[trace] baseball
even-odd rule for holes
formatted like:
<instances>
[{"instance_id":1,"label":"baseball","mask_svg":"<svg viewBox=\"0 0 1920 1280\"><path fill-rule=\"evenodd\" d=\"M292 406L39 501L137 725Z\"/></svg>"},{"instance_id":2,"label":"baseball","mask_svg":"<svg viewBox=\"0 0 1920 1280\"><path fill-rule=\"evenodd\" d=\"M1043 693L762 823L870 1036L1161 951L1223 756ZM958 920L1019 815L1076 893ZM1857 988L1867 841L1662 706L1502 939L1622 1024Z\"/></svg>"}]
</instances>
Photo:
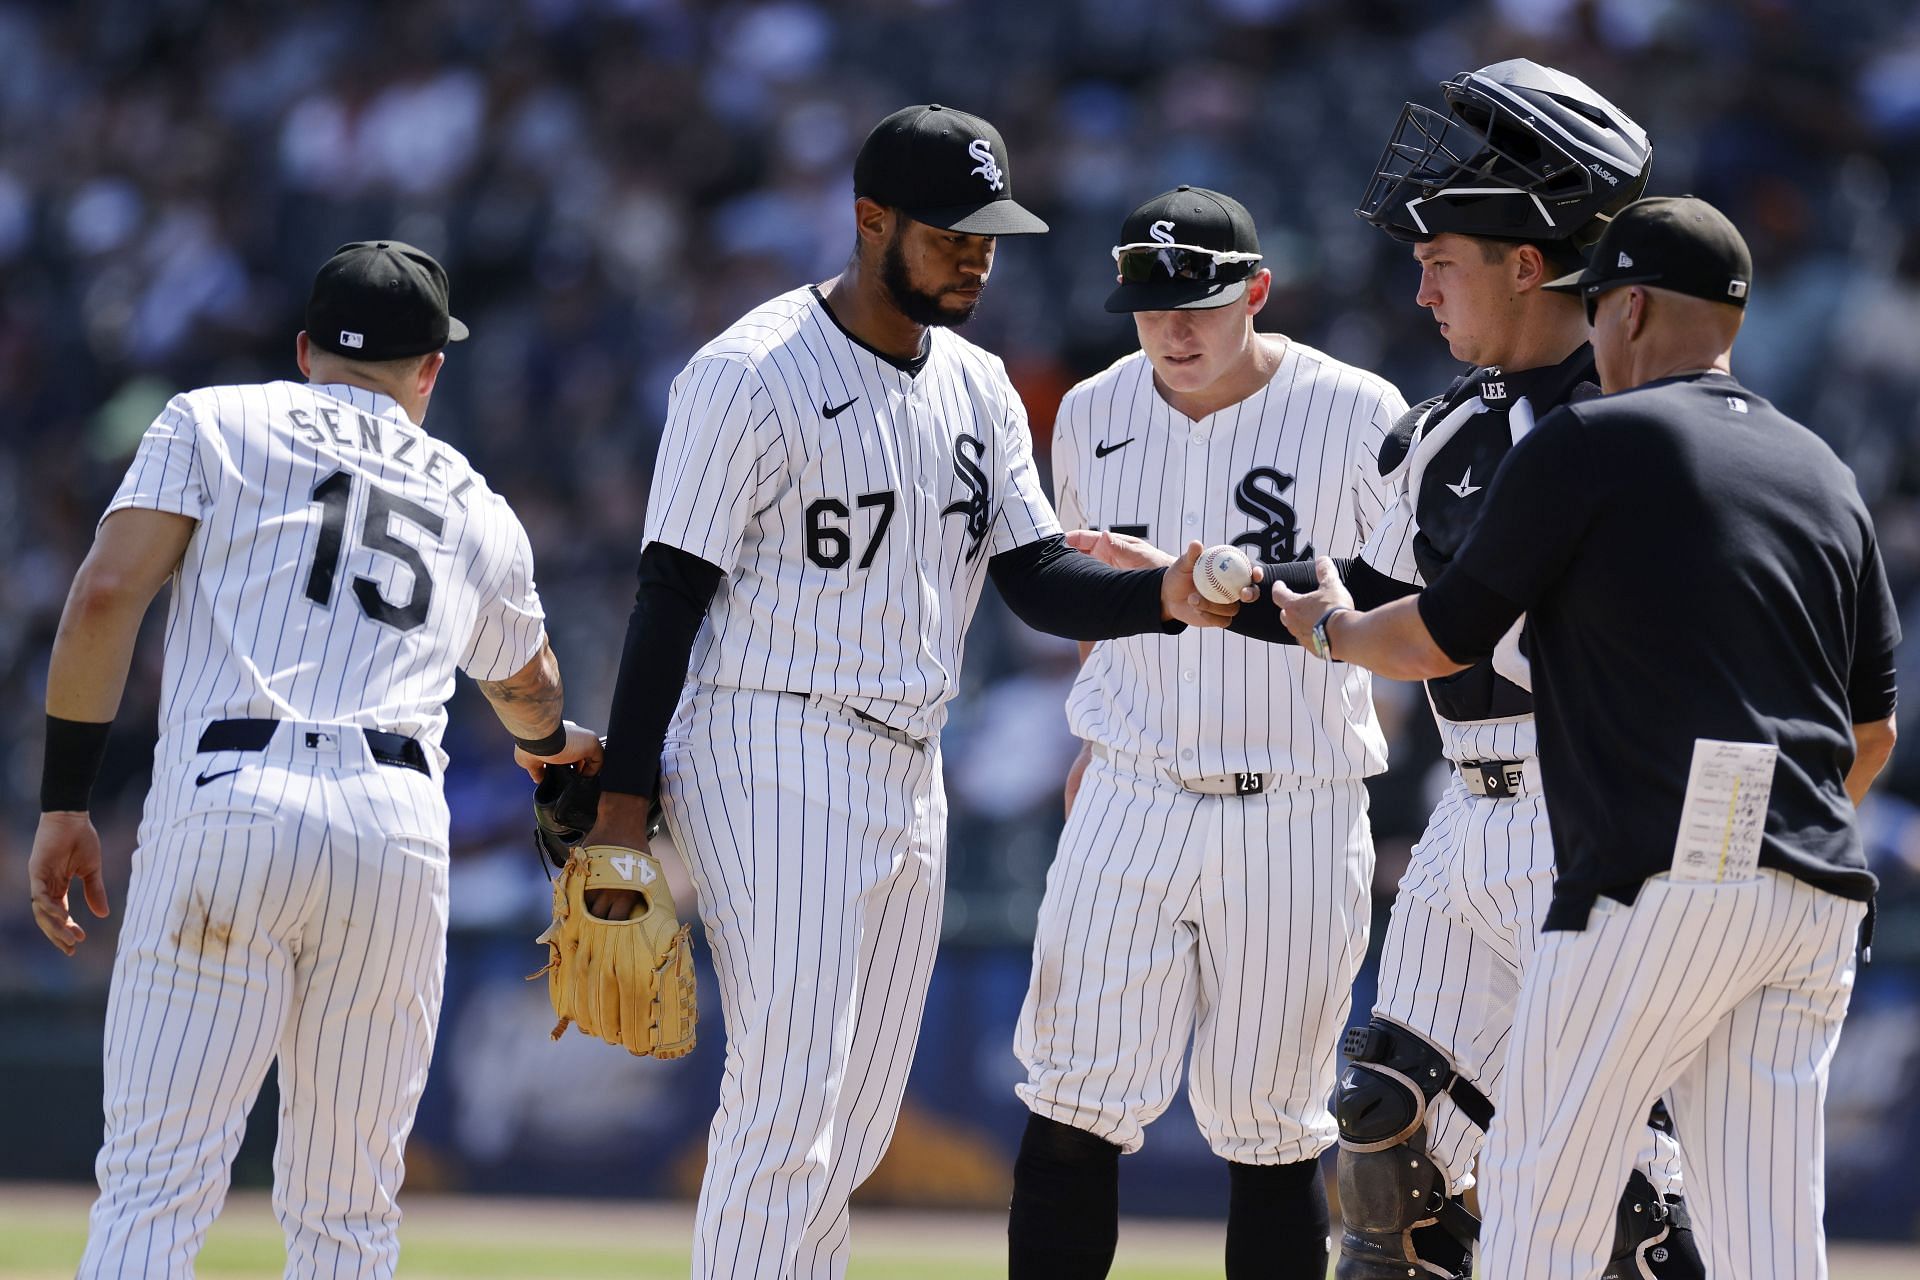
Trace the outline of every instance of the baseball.
<instances>
[{"instance_id":1,"label":"baseball","mask_svg":"<svg viewBox=\"0 0 1920 1280\"><path fill-rule=\"evenodd\" d=\"M1245 555L1230 545L1217 545L1204 551L1195 565L1194 576L1197 589L1202 596L1215 603L1233 603L1239 601L1241 591L1252 582L1252 566Z\"/></svg>"}]
</instances>

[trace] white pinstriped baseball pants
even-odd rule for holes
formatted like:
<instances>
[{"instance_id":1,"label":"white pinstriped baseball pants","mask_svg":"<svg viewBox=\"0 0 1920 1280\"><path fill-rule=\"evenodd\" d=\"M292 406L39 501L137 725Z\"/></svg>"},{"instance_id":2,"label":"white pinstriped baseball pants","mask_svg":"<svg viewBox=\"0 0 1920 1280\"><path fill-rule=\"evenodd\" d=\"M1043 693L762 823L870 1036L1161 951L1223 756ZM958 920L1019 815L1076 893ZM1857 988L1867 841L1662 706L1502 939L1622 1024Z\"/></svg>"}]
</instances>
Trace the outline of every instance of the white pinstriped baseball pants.
<instances>
[{"instance_id":1,"label":"white pinstriped baseball pants","mask_svg":"<svg viewBox=\"0 0 1920 1280\"><path fill-rule=\"evenodd\" d=\"M1028 1076L1015 1090L1033 1113L1085 1130L1132 1152L1143 1146L1144 1128L1170 1105L1188 1045L1193 1044L1188 1087L1198 1125L1216 1155L1246 1164L1284 1164L1314 1158L1334 1142L1338 1129L1326 1102L1335 1082L1336 1045L1351 1006L1351 987L1367 948L1369 890L1374 860L1365 787L1359 780L1321 781L1250 797L1202 795L1177 786L1165 777L1096 758L1088 766L1050 869L1037 927L1033 968L1013 1047Z\"/></svg>"},{"instance_id":2,"label":"white pinstriped baseball pants","mask_svg":"<svg viewBox=\"0 0 1920 1280\"><path fill-rule=\"evenodd\" d=\"M334 754L298 759L285 750L207 755L157 766L136 852L111 986L105 1035L105 1138L95 1166L100 1188L79 1277L186 1277L223 1199L248 1114L271 1062L278 1058L280 1103L273 1200L287 1240L286 1277L386 1278L395 1274L403 1148L426 1077L442 995L447 913L447 813L439 780L412 770L374 763L358 731L341 728ZM238 771L197 786L196 776L236 766Z\"/></svg>"},{"instance_id":3,"label":"white pinstriped baseball pants","mask_svg":"<svg viewBox=\"0 0 1920 1280\"><path fill-rule=\"evenodd\" d=\"M1749 1280L1824 1280L1824 1102L1830 1065L1851 993L1862 903L1839 898L1781 873L1763 869L1754 880L1724 886L1648 880L1631 907L1602 897L1583 931L1545 934L1524 978L1515 1018L1509 1070L1486 1160L1486 1213L1480 1258L1487 1280L1590 1280L1604 1265L1614 1228L1614 1201L1595 1189L1621 1186L1631 1165L1634 1134L1653 1099L1667 1093L1683 1155L1694 1234L1710 1276Z\"/></svg>"},{"instance_id":4,"label":"white pinstriped baseball pants","mask_svg":"<svg viewBox=\"0 0 1920 1280\"><path fill-rule=\"evenodd\" d=\"M1541 939L1539 928L1550 905L1553 881L1553 851L1544 798L1538 792L1504 800L1472 796L1455 772L1402 877L1385 936L1374 1013L1415 1031L1448 1056L1455 1068L1498 1106L1520 984ZM1455 1195L1474 1183L1473 1166L1487 1136L1443 1093L1430 1104L1427 1147ZM1642 1125L1634 1163L1663 1195L1681 1193L1680 1156L1671 1137Z\"/></svg>"},{"instance_id":5,"label":"white pinstriped baseball pants","mask_svg":"<svg viewBox=\"0 0 1920 1280\"><path fill-rule=\"evenodd\" d=\"M947 814L937 744L916 745L830 704L789 694L695 686L682 701L663 752L661 794L666 819L700 896L700 912L719 981L727 1038L726 1061L696 1216L692 1273L699 1280L838 1278L846 1271L850 1232L848 1196L877 1166L891 1139L920 1027L942 917Z\"/></svg>"}]
</instances>

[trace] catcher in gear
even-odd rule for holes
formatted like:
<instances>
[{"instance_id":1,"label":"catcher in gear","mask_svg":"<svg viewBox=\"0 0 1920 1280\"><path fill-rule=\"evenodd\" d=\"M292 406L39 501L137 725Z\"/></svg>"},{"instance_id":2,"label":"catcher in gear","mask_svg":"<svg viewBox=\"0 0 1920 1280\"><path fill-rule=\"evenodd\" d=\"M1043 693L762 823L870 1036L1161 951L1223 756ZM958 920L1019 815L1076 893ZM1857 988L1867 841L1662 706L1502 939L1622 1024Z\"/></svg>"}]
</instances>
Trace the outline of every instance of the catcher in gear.
<instances>
[{"instance_id":1,"label":"catcher in gear","mask_svg":"<svg viewBox=\"0 0 1920 1280\"><path fill-rule=\"evenodd\" d=\"M1652 146L1644 130L1604 96L1565 73L1518 58L1457 75L1442 84L1443 110L1406 103L1356 213L1411 248L1423 274L1415 302L1430 310L1453 356L1475 366L1443 394L1416 407L1393 431L1379 461L1400 495L1347 573L1354 593L1380 603L1435 581L1463 544L1504 456L1547 412L1599 390L1583 315L1542 285L1584 259L1615 213L1641 194L1650 175ZM1350 1029L1333 1108L1341 1130L1338 1176L1343 1217L1339 1280L1470 1276L1478 1223L1461 1198L1494 1111L1521 976L1537 947L1553 888L1553 848L1539 777L1524 636L1517 628L1490 660L1426 684L1454 776L1403 877L1386 935L1379 996L1368 1024ZM1604 1280L1695 1280L1704 1274L1680 1188L1678 1149L1653 1116L1636 1141L1637 1170L1620 1196L1617 1236Z\"/></svg>"},{"instance_id":2,"label":"catcher in gear","mask_svg":"<svg viewBox=\"0 0 1920 1280\"><path fill-rule=\"evenodd\" d=\"M651 853L614 845L579 845L597 817L600 789L597 779L571 766L547 766L534 792L535 844L549 864L562 872L553 885L553 920L536 940L549 946L549 963L529 978L547 977L550 1000L559 1020L551 1033L557 1041L571 1022L584 1032L625 1048L635 1055L671 1059L686 1055L695 1047L696 984L690 947L690 925L681 924L660 864Z\"/></svg>"}]
</instances>

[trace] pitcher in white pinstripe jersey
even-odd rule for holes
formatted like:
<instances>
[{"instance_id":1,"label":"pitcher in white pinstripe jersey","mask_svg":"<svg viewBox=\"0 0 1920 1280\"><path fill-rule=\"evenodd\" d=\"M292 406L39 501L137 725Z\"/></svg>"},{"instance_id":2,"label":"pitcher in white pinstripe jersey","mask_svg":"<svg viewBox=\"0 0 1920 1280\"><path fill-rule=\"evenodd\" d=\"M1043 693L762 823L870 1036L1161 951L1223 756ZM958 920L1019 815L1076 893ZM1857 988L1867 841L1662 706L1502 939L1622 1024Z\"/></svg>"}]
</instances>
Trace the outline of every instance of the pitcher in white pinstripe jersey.
<instances>
[{"instance_id":1,"label":"pitcher in white pinstripe jersey","mask_svg":"<svg viewBox=\"0 0 1920 1280\"><path fill-rule=\"evenodd\" d=\"M286 1277L390 1277L396 1268L402 1154L431 1055L444 972L448 841L441 740L456 667L478 680L506 727L545 759L594 759L598 743L560 719L560 672L546 639L526 535L512 512L461 455L420 428L448 343L467 334L447 313L446 273L425 253L394 241L345 245L319 272L296 354L309 381L204 388L175 396L146 433L69 594L49 668L43 813L31 860L36 922L69 955L87 936L66 910L69 881L78 876L96 916L108 909L98 840L85 811L143 613L171 578L158 742L113 974L105 1035L105 1134L82 1277L186 1277L225 1194L230 1164L269 1064L278 1058L280 1107L273 1204L287 1236Z\"/></svg>"},{"instance_id":2,"label":"pitcher in white pinstripe jersey","mask_svg":"<svg viewBox=\"0 0 1920 1280\"><path fill-rule=\"evenodd\" d=\"M1191 574L1197 542L1173 572L1118 573L1067 547L1036 475L1024 409L999 360L952 332L977 306L1002 236L1045 229L1013 200L1006 146L987 121L935 104L903 109L874 127L854 164L856 250L841 276L770 299L702 348L674 382L649 504L638 591L610 720L599 822L587 840L641 848L654 795L697 888L726 1016L727 1058L696 1218L693 1271L700 1278L839 1277L847 1265L850 1195L887 1150L912 1057L941 922L946 825L938 736L958 683L967 628L988 575L1018 616L1052 632L1084 640L1228 621L1239 606L1196 607Z\"/></svg>"},{"instance_id":3,"label":"pitcher in white pinstripe jersey","mask_svg":"<svg viewBox=\"0 0 1920 1280\"><path fill-rule=\"evenodd\" d=\"M1298 649L1217 630L1171 638L1142 636L1082 645L1083 665L1066 710L1084 745L1069 785L1069 813L1039 915L1032 976L1014 1046L1028 1073L1016 1091L1032 1112L1017 1162L1009 1233L1012 1280L1104 1277L1115 1254L1119 1154L1140 1149L1145 1127L1169 1106L1190 1043L1189 1092L1202 1133L1231 1171L1226 1268L1228 1277L1325 1277L1329 1210L1316 1159L1337 1137L1326 1099L1334 1083L1335 1047L1366 946L1373 853L1363 778L1387 767L1365 672L1316 664ZM1234 198L1184 186L1144 203L1124 220L1109 311L1133 313L1141 348L1068 392L1057 418L1052 463L1062 522L1149 541L1232 543L1269 562L1357 552L1390 499L1374 458L1406 404L1388 382L1253 324L1271 289L1251 216Z\"/></svg>"}]
</instances>

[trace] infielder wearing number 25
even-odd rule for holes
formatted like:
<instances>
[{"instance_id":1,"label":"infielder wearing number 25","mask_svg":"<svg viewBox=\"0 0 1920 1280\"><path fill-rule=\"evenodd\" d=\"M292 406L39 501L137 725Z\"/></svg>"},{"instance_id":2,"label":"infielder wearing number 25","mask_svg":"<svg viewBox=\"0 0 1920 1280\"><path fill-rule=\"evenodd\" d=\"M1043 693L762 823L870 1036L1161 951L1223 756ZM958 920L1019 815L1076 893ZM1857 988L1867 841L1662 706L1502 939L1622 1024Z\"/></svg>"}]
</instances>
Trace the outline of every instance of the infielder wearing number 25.
<instances>
[{"instance_id":1,"label":"infielder wearing number 25","mask_svg":"<svg viewBox=\"0 0 1920 1280\"><path fill-rule=\"evenodd\" d=\"M78 875L95 915L107 912L99 843L85 810L144 611L171 577L158 742L113 974L105 1030L105 1136L81 1277L189 1276L206 1229L219 1210L248 1109L277 1057L280 1101L274 1204L287 1238L287 1277L391 1277L396 1267L402 1151L424 1083L443 986L449 830L440 742L456 667L474 677L523 746L548 758L587 759L592 737L561 722L559 669L546 642L527 539L516 517L460 454L420 428L448 343L467 334L447 313L447 276L431 257L398 241L345 245L317 275L297 353L308 382L212 387L177 395L147 431L69 595L49 668L46 772L31 865L36 922L69 954L86 936L66 911L69 882Z\"/></svg>"},{"instance_id":2,"label":"infielder wearing number 25","mask_svg":"<svg viewBox=\"0 0 1920 1280\"><path fill-rule=\"evenodd\" d=\"M1219 631L1192 631L1175 639L1147 636L1090 644L1067 708L1071 728L1085 741L1074 795L1038 919L1033 971L1014 1046L1027 1071L1016 1092L1032 1111L1016 1165L1009 1233L1012 1280L1065 1280L1106 1275L1115 1251L1119 1154L1140 1149L1144 1128L1169 1105L1190 1042L1189 1090L1201 1131L1231 1172L1226 1269L1230 1279L1326 1276L1328 1209L1316 1159L1337 1136L1327 1100L1354 978L1366 951L1373 854L1363 777L1385 769L1385 748L1364 672L1321 665L1298 650ZM1234 198L1185 186L1136 208L1122 225L1111 311L1132 313L1142 349L1069 391L1058 414L1053 457L1061 520L1143 539L1232 543L1269 562L1357 551L1390 499L1374 459L1406 404L1387 382L1253 324L1271 289L1251 216Z\"/></svg>"},{"instance_id":3,"label":"infielder wearing number 25","mask_svg":"<svg viewBox=\"0 0 1920 1280\"><path fill-rule=\"evenodd\" d=\"M988 573L1015 611L1036 626L1081 640L1160 630L1171 620L1224 626L1239 606L1198 604L1191 573L1198 542L1173 572L1116 572L1067 547L1035 473L1025 413L999 361L951 332L976 309L1000 236L1045 230L1012 199L1010 164L1001 137L985 120L937 105L910 107L883 120L864 142L854 168L856 249L843 275L769 300L700 350L674 382L648 510L638 597L616 686L595 842L644 850L648 798L655 794L696 887L723 1003L728 1054L697 1212L692 1271L699 1277L831 1277L844 1273L849 1237L848 1197L886 1151L913 1053L941 918L946 833L938 735L958 680L966 629Z\"/></svg>"}]
</instances>

